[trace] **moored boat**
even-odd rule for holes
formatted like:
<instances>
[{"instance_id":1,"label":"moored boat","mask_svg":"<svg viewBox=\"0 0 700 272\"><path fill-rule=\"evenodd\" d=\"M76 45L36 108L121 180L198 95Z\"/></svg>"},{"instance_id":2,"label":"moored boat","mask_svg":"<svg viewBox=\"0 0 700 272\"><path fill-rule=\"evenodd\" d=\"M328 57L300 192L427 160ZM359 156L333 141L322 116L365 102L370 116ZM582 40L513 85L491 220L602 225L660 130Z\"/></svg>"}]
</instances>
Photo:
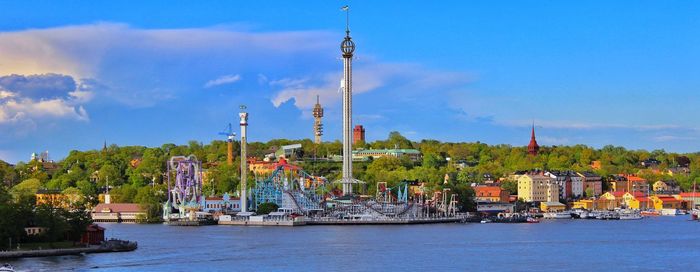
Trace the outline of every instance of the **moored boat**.
<instances>
[{"instance_id":1,"label":"moored boat","mask_svg":"<svg viewBox=\"0 0 700 272\"><path fill-rule=\"evenodd\" d=\"M619 219L622 220L638 220L643 219L642 215L638 212L634 211L624 211L626 212L621 212L619 215Z\"/></svg>"},{"instance_id":2,"label":"moored boat","mask_svg":"<svg viewBox=\"0 0 700 272\"><path fill-rule=\"evenodd\" d=\"M527 217L526 222L529 223L539 223L540 221L536 219L531 217Z\"/></svg>"},{"instance_id":3,"label":"moored boat","mask_svg":"<svg viewBox=\"0 0 700 272\"><path fill-rule=\"evenodd\" d=\"M15 272L14 267L11 265L7 263L6 263L1 266L0 267L0 272Z\"/></svg>"},{"instance_id":4,"label":"moored boat","mask_svg":"<svg viewBox=\"0 0 700 272\"><path fill-rule=\"evenodd\" d=\"M661 215L666 216L672 216L681 215L683 214L680 210L676 209L662 209L661 211Z\"/></svg>"},{"instance_id":5,"label":"moored boat","mask_svg":"<svg viewBox=\"0 0 700 272\"><path fill-rule=\"evenodd\" d=\"M653 210L648 210L650 211L641 211L640 213L641 215L646 217L647 216L658 216L661 214L657 211Z\"/></svg>"},{"instance_id":6,"label":"moored boat","mask_svg":"<svg viewBox=\"0 0 700 272\"><path fill-rule=\"evenodd\" d=\"M548 212L543 214L543 218L548 219L571 219L571 214L568 212Z\"/></svg>"}]
</instances>

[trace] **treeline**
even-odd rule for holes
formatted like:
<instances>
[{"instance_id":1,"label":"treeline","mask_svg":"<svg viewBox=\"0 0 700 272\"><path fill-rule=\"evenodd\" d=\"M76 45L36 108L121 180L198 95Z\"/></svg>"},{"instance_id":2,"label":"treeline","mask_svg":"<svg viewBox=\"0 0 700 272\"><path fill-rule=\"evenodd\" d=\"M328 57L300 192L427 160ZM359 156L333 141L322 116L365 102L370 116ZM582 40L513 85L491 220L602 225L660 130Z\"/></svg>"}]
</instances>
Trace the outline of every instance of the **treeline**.
<instances>
[{"instance_id":1,"label":"treeline","mask_svg":"<svg viewBox=\"0 0 700 272\"><path fill-rule=\"evenodd\" d=\"M374 193L376 182L388 182L391 187L404 180L416 180L426 182L429 189L439 189L444 186L446 174L448 186L482 182L485 173L498 179L518 170L534 169L592 171L604 176L621 173L628 174L638 174L651 182L662 179L673 179L679 182L684 190L690 190L694 182L700 181L700 153L680 154L662 151L629 150L622 147L608 146L598 149L583 145L567 146L542 146L538 156L529 156L525 146L491 145L480 143L450 143L434 140L410 141L397 132L392 132L386 140L357 144L355 148L414 148L421 151L423 157L418 161L412 161L407 158L388 157L354 164L354 174L356 178L366 181L364 191L369 194ZM110 184L113 202L138 202L148 206L154 216L160 211L156 202L165 198L166 165L169 157L195 154L207 171L207 178L212 182L204 187L205 194L218 194L237 191L239 181L240 146L237 142L233 142L235 161L232 167L226 164L227 142L215 140L207 144L192 141L185 145L165 144L159 147L127 146L122 147L111 145L99 150L71 151L67 157L53 165L43 162L35 161L20 163L13 167L0 162L0 178L11 191L34 190L38 188L58 189L82 194L88 203L96 203L106 184ZM303 148L289 159L296 161L310 174L326 176L330 180L338 180L340 173L341 163L322 160L332 155L340 155L342 148L340 141L326 142L317 145L308 139L298 140L276 139L265 142L253 142L248 145L248 155L261 159L283 145L301 143ZM689 173L670 176L666 170L680 166L687 166ZM652 169L643 167L640 163L649 159L658 160L659 164ZM593 169L590 164L594 161L600 161L600 169ZM249 175L248 185L252 187L254 175Z\"/></svg>"}]
</instances>

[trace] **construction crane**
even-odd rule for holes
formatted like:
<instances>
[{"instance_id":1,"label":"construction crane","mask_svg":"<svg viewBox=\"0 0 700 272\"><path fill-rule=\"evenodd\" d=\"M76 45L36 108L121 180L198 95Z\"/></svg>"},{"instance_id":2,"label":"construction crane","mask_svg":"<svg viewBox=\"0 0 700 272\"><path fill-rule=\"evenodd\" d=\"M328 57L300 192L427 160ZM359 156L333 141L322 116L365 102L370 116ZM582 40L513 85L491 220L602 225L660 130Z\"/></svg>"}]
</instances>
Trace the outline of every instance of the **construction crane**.
<instances>
[{"instance_id":1,"label":"construction crane","mask_svg":"<svg viewBox=\"0 0 700 272\"><path fill-rule=\"evenodd\" d=\"M227 137L227 164L232 166L233 162L233 141L236 135L233 131L231 123L229 123L226 130L217 134L225 136Z\"/></svg>"}]
</instances>

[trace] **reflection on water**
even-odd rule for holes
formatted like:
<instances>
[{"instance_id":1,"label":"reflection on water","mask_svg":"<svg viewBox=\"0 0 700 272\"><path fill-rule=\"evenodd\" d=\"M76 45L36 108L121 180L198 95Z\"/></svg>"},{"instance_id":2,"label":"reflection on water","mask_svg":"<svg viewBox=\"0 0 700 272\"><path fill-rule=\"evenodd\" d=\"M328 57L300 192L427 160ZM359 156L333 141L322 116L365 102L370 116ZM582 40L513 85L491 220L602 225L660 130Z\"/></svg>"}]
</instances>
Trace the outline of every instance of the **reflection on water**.
<instances>
[{"instance_id":1,"label":"reflection on water","mask_svg":"<svg viewBox=\"0 0 700 272\"><path fill-rule=\"evenodd\" d=\"M617 270L669 270L700 271L700 224L684 217L661 217L632 221L571 220L545 221L539 224L457 224L382 226L247 227L231 226L173 227L162 225L106 224L107 236L138 241L140 248L133 252L24 259L10 262L20 271L92 270L109 271L204 271L241 270L259 271L282 270L375 270L483 270L520 271L612 269Z\"/></svg>"}]
</instances>

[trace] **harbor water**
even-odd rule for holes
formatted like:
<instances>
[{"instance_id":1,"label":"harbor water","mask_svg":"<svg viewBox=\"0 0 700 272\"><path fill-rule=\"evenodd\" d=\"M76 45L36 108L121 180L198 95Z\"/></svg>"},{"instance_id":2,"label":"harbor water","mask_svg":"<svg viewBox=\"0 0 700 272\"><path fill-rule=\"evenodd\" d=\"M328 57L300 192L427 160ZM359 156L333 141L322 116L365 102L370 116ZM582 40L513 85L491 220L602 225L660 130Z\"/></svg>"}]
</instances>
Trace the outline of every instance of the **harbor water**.
<instances>
[{"instance_id":1,"label":"harbor water","mask_svg":"<svg viewBox=\"0 0 700 272\"><path fill-rule=\"evenodd\" d=\"M578 220L544 220L538 224L444 224L422 225L265 227L220 226L178 227L161 225L121 224L102 224L108 229L105 236L138 241L139 248L132 252L22 259L9 261L19 271L347 271L420 271L427 270L446 271L583 271L600 270L627 271L700 271L700 223L688 221L689 216L676 216L624 221Z\"/></svg>"}]
</instances>

